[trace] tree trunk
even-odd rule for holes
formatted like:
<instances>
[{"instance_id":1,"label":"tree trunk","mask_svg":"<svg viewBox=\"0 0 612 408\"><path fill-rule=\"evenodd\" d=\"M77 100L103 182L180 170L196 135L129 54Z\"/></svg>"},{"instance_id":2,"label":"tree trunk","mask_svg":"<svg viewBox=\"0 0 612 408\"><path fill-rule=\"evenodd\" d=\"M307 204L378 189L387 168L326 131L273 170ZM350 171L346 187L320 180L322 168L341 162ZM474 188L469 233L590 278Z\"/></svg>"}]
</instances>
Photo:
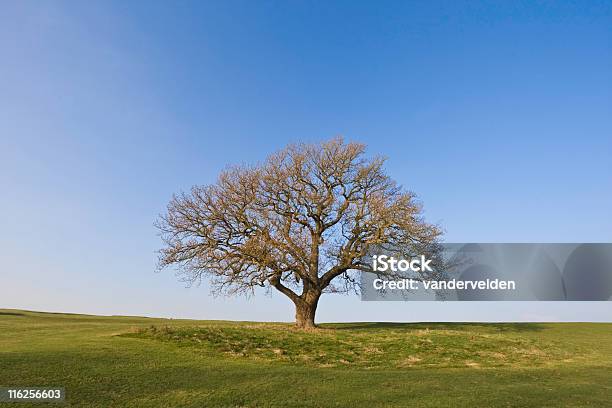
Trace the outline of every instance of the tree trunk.
<instances>
[{"instance_id":1,"label":"tree trunk","mask_svg":"<svg viewBox=\"0 0 612 408\"><path fill-rule=\"evenodd\" d=\"M304 296L300 297L298 301L295 303L296 309L296 327L303 329L312 329L316 327L315 322L315 316L319 298L321 293L306 293Z\"/></svg>"}]
</instances>

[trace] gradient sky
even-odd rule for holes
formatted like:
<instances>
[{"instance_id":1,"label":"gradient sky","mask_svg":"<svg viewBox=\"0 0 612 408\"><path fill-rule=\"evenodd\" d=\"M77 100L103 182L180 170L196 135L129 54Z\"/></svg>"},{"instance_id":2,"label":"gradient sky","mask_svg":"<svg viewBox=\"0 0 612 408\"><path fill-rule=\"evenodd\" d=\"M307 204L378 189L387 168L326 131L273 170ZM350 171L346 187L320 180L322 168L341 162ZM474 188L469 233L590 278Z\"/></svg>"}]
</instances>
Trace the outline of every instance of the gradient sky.
<instances>
[{"instance_id":1,"label":"gradient sky","mask_svg":"<svg viewBox=\"0 0 612 408\"><path fill-rule=\"evenodd\" d=\"M289 142L322 140L338 135L368 144L370 153L388 155L388 173L424 201L427 220L443 224L448 242L612 242L612 2L500 2L218 1L212 2L118 2L0 1L0 307L72 312L250 320L292 320L293 306L280 294L231 299L211 297L207 285L186 289L170 271L155 273L156 251L162 245L152 224L174 192L213 182L218 172L229 163L256 163ZM612 303L461 303L360 302L356 296L327 296L320 302L319 321L400 320L612 320Z\"/></svg>"}]
</instances>

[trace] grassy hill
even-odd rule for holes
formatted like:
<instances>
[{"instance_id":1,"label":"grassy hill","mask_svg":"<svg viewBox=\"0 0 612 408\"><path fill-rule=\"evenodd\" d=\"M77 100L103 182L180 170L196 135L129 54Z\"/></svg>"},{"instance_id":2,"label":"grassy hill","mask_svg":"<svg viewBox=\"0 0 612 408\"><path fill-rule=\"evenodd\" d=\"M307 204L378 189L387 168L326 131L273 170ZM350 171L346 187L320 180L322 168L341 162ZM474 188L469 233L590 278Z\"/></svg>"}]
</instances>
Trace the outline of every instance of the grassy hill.
<instances>
[{"instance_id":1,"label":"grassy hill","mask_svg":"<svg viewBox=\"0 0 612 408\"><path fill-rule=\"evenodd\" d=\"M413 406L436 407L487 406L520 407L559 407L612 406L612 324L461 324L455 323L399 324L371 323L326 324L316 332L299 332L287 324L153 319L133 317L110 317L32 312L0 309L0 386L54 386L67 388L67 406L98 407L335 407L400 407ZM31 406L20 402L19 407Z\"/></svg>"}]
</instances>

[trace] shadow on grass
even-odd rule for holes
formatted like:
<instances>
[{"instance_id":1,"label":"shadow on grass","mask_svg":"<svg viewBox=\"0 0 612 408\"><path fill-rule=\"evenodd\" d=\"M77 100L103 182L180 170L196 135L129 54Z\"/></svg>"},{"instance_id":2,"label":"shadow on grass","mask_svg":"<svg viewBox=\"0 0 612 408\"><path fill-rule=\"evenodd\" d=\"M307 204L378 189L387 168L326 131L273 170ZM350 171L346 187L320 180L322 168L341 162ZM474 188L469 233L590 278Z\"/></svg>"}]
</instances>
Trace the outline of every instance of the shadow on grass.
<instances>
[{"instance_id":1,"label":"shadow on grass","mask_svg":"<svg viewBox=\"0 0 612 408\"><path fill-rule=\"evenodd\" d=\"M356 322L354 323L333 323L320 325L321 327L328 328L332 328L336 330L382 329L418 330L423 330L427 329L434 330L470 330L475 328L494 329L500 332L536 332L544 330L547 327L538 323L473 323L451 322L429 323L404 323L382 322Z\"/></svg>"},{"instance_id":2,"label":"shadow on grass","mask_svg":"<svg viewBox=\"0 0 612 408\"><path fill-rule=\"evenodd\" d=\"M0 316L25 316L25 314L24 313L12 312L0 312Z\"/></svg>"}]
</instances>

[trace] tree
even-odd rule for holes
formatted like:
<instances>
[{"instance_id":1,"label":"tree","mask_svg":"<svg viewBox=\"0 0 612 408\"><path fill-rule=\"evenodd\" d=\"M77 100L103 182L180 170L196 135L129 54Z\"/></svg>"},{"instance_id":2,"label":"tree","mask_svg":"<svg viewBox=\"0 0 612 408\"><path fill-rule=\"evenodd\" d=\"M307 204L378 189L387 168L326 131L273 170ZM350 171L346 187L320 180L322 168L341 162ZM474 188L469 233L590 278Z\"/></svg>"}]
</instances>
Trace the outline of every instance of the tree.
<instances>
[{"instance_id":1,"label":"tree","mask_svg":"<svg viewBox=\"0 0 612 408\"><path fill-rule=\"evenodd\" d=\"M413 193L403 191L383 170L384 158L365 158L365 145L357 143L346 143L339 137L323 143L291 145L272 155L261 165L232 167L222 172L214 185L196 186L187 194L175 195L156 224L165 243L160 252L159 267L177 266L180 275L192 283L209 276L215 292L227 294L251 292L257 287L273 288L285 295L295 304L297 327L313 329L318 302L322 293L358 290L356 271L370 271L371 266L364 259L370 250L379 245L416 248L422 253L436 244L440 230L422 219L421 208Z\"/></svg>"}]
</instances>

